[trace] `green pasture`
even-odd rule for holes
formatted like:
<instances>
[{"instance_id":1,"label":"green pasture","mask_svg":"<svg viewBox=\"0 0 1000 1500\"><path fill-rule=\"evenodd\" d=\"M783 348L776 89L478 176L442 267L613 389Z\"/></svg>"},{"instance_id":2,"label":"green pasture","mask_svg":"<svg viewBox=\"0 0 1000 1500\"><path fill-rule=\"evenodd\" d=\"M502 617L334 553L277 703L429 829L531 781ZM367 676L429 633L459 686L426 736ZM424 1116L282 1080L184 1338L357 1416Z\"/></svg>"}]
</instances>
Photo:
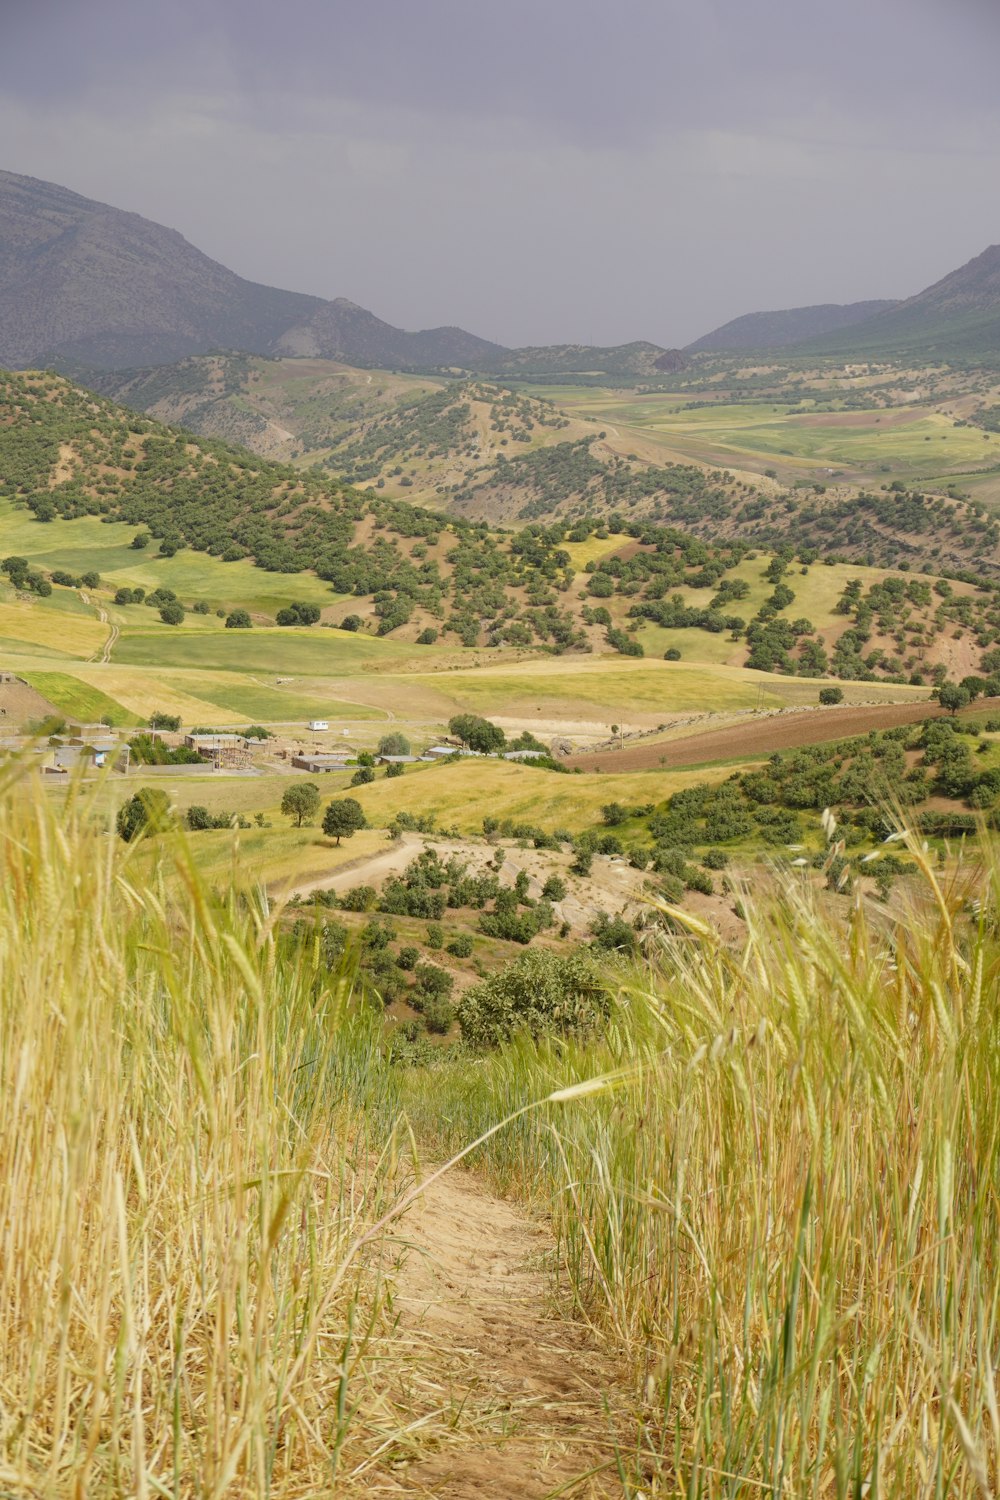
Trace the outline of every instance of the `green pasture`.
<instances>
[{"instance_id":1,"label":"green pasture","mask_svg":"<svg viewBox=\"0 0 1000 1500\"><path fill-rule=\"evenodd\" d=\"M258 627L251 630L192 630L184 626L125 632L114 650L114 661L128 665L165 666L249 673L264 673L272 676L309 675L316 677L347 676L366 671L384 669L414 656L415 650L428 649L355 633L317 627L307 629Z\"/></svg>"},{"instance_id":2,"label":"green pasture","mask_svg":"<svg viewBox=\"0 0 1000 1500\"><path fill-rule=\"evenodd\" d=\"M65 715L85 723L99 723L107 716L114 726L131 727L146 723L143 717L127 709L118 701L94 685L67 673L31 671L25 675L29 684Z\"/></svg>"},{"instance_id":3,"label":"green pasture","mask_svg":"<svg viewBox=\"0 0 1000 1500\"><path fill-rule=\"evenodd\" d=\"M299 599L326 608L340 603L343 596L333 594L327 584L311 574L270 574L247 561L227 562L185 548L170 558L159 558L155 539L145 551L131 548L131 539L142 527L84 517L71 521L37 522L29 510L16 508L10 500L0 498L0 557L16 554L47 570L60 569L76 574L97 570L107 588L142 586L148 591L162 586L173 589L185 603L204 600L220 608L244 607L255 613L273 614L279 608Z\"/></svg>"},{"instance_id":4,"label":"green pasture","mask_svg":"<svg viewBox=\"0 0 1000 1500\"><path fill-rule=\"evenodd\" d=\"M1000 452L1000 435L991 435L988 442L976 427L959 427L942 413L926 408L821 412L775 403L719 403L688 410L679 407L681 398L668 394L604 392L566 388L552 397L577 416L590 417L607 427L623 427L696 459L724 466L736 466L747 456L763 463L770 460L778 467L789 460L807 468L857 469L875 473L888 464L894 472L940 476L975 460L981 464Z\"/></svg>"}]
</instances>

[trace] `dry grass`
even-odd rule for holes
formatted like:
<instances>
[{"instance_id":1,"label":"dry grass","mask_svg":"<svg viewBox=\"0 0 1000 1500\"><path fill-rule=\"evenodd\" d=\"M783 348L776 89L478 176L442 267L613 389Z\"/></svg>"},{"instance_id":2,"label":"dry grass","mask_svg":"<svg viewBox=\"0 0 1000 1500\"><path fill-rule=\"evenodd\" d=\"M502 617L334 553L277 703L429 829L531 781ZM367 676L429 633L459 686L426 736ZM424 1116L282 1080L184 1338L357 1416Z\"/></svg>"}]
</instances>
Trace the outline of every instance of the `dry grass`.
<instances>
[{"instance_id":1,"label":"dry grass","mask_svg":"<svg viewBox=\"0 0 1000 1500\"><path fill-rule=\"evenodd\" d=\"M244 900L210 902L180 848L141 881L134 853L96 826L94 809L79 791L58 810L14 768L6 769L0 789L0 1222L0 1489L17 1496L297 1496L342 1490L358 1447L346 1385L363 1377L361 1358L379 1298L359 1253L364 1235L384 1208L385 1180L366 1151L361 1118L349 1099L362 1096L374 1056L370 1026L349 1014L347 992L283 949L267 905Z\"/></svg>"},{"instance_id":2,"label":"dry grass","mask_svg":"<svg viewBox=\"0 0 1000 1500\"><path fill-rule=\"evenodd\" d=\"M988 881L972 867L945 881L915 843L921 884L910 900L873 914L849 898L838 916L809 884L795 881L753 910L745 951L733 955L704 928L665 938L655 966L637 983L623 971L617 1020L601 1048L536 1050L521 1043L479 1067L409 1079L411 1117L429 1128L431 1108L462 1139L563 1083L567 1103L525 1113L490 1142L480 1159L497 1181L549 1203L561 1242L561 1275L574 1305L632 1358L639 1415L635 1454L646 1492L664 1496L965 1497L995 1495L1000 1479L1000 1419L995 1377L1000 1329L1000 1107L996 997L1000 968L996 853L990 852ZM973 891L985 901L981 918L968 907Z\"/></svg>"}]
</instances>

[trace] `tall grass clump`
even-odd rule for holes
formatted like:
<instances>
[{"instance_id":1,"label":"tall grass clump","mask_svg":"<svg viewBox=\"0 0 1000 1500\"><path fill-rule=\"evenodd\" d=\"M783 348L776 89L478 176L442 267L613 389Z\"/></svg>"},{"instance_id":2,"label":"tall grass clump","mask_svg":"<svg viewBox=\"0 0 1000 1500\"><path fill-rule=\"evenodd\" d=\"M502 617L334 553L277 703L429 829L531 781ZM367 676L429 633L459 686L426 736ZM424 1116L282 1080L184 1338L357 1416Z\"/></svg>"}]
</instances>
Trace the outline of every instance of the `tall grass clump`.
<instances>
[{"instance_id":1,"label":"tall grass clump","mask_svg":"<svg viewBox=\"0 0 1000 1500\"><path fill-rule=\"evenodd\" d=\"M431 1105L458 1141L534 1100L544 1099L483 1147L479 1157L498 1180L541 1195L552 1209L566 1294L631 1366L637 1413L633 1465L643 1493L694 1496L926 1497L994 1495L1000 1487L1000 1409L995 1374L1000 1348L1000 861L993 845L945 879L916 840L908 841L920 873L888 908L817 890L807 877L792 877L757 902L744 896L749 930L741 952L730 951L699 923L664 941L645 971L618 974L619 1001L608 1034L590 1045L516 1042L494 1056L407 1080L411 1119L429 1123Z\"/></svg>"},{"instance_id":2,"label":"tall grass clump","mask_svg":"<svg viewBox=\"0 0 1000 1500\"><path fill-rule=\"evenodd\" d=\"M93 801L76 786L58 807L29 776L15 767L0 771L0 1491L18 1496L287 1496L346 1491L355 1436L350 1420L365 1379L365 1344L378 1314L379 1292L363 1248L390 1192L374 1143L365 1139L356 1102L368 1092L384 1115L376 1029L350 1007L344 985L319 979L307 953L290 953L264 900L212 898L198 882L181 844L154 863L110 834Z\"/></svg>"}]
</instances>

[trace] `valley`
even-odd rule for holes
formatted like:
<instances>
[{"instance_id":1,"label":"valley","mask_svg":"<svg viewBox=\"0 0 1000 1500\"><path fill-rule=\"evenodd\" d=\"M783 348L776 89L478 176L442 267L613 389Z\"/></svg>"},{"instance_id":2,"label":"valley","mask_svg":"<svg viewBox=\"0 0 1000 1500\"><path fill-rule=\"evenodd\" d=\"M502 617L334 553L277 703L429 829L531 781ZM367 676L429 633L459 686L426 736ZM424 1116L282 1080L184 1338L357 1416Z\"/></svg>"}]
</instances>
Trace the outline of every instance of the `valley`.
<instances>
[{"instance_id":1,"label":"valley","mask_svg":"<svg viewBox=\"0 0 1000 1500\"><path fill-rule=\"evenodd\" d=\"M995 1392L998 1155L996 837L1000 824L1000 294L995 247L917 296L747 314L678 350L654 343L502 345L449 325L409 333L343 297L320 298L244 280L157 223L33 179L0 172L0 371L0 1220L11 1226L0 1274L0 1473L16 1497L241 1495L642 1496L983 1497L1000 1474Z\"/></svg>"}]
</instances>

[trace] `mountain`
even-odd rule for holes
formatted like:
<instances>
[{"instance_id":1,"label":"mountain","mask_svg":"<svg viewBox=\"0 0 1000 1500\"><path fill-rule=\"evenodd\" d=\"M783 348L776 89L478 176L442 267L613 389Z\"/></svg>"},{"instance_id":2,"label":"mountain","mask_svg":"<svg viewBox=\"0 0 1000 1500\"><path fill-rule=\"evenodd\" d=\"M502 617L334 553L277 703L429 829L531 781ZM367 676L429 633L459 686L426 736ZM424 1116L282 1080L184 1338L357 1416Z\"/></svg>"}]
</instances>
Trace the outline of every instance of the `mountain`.
<instances>
[{"instance_id":1,"label":"mountain","mask_svg":"<svg viewBox=\"0 0 1000 1500\"><path fill-rule=\"evenodd\" d=\"M845 304L825 304L784 310L747 314L730 321L687 346L686 352L728 352L782 348L860 324L899 305L891 300L877 300Z\"/></svg>"},{"instance_id":2,"label":"mountain","mask_svg":"<svg viewBox=\"0 0 1000 1500\"><path fill-rule=\"evenodd\" d=\"M412 332L402 331L347 299L328 300L249 282L203 254L174 230L34 178L0 171L0 365L15 368L54 365L86 379L87 370L118 370L163 365L215 350L337 360L362 368L477 371L523 375L583 371L636 377L674 368L678 354L644 342L596 350L577 344L515 351L452 326Z\"/></svg>"},{"instance_id":3,"label":"mountain","mask_svg":"<svg viewBox=\"0 0 1000 1500\"><path fill-rule=\"evenodd\" d=\"M37 179L0 171L0 364L18 368L49 363L114 368L161 364L220 347L256 353L309 353L362 365L461 366L502 353L501 346L449 327L409 333L395 328L343 298L332 302L247 281L204 255L175 231Z\"/></svg>"},{"instance_id":4,"label":"mountain","mask_svg":"<svg viewBox=\"0 0 1000 1500\"><path fill-rule=\"evenodd\" d=\"M926 289L870 319L862 325L828 338L811 339L803 352L869 355L911 355L997 364L1000 359L1000 245L994 245Z\"/></svg>"}]
</instances>

